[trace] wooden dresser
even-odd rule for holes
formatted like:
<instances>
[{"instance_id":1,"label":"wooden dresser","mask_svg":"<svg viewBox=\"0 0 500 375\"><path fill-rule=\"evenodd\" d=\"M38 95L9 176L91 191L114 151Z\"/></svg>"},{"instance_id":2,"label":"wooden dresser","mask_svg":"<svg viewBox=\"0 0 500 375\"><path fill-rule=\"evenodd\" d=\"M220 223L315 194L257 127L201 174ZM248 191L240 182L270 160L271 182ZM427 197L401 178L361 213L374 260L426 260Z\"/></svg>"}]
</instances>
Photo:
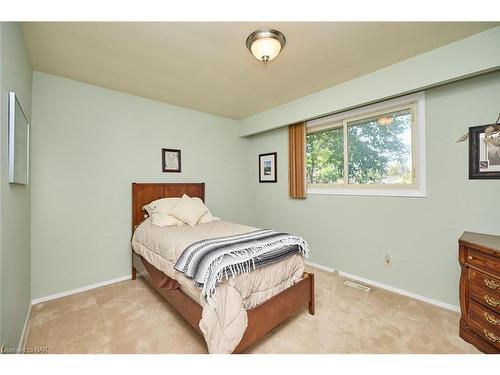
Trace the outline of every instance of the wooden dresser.
<instances>
[{"instance_id":1,"label":"wooden dresser","mask_svg":"<svg viewBox=\"0 0 500 375\"><path fill-rule=\"evenodd\" d=\"M485 353L500 353L500 236L495 236L469 232L464 232L459 241L459 260L461 268L460 287L460 305L461 309L460 330L460 337Z\"/></svg>"}]
</instances>

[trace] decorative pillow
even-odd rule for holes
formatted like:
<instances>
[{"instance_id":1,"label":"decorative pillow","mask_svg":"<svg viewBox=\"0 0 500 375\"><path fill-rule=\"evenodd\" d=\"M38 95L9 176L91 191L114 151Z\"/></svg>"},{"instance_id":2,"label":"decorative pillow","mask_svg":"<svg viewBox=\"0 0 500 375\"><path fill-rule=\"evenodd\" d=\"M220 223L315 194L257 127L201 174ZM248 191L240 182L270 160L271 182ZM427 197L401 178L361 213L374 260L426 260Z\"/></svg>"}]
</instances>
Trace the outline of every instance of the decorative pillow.
<instances>
[{"instance_id":1,"label":"decorative pillow","mask_svg":"<svg viewBox=\"0 0 500 375\"><path fill-rule=\"evenodd\" d=\"M151 216L152 211L167 213L177 204L180 199L181 198L163 198L156 200L143 207Z\"/></svg>"},{"instance_id":2,"label":"decorative pillow","mask_svg":"<svg viewBox=\"0 0 500 375\"><path fill-rule=\"evenodd\" d=\"M198 224L210 223L211 222L220 220L220 218L213 216L208 208L203 202L200 198L196 197L190 198L202 207L206 208L207 212L202 216L198 222Z\"/></svg>"},{"instance_id":3,"label":"decorative pillow","mask_svg":"<svg viewBox=\"0 0 500 375\"><path fill-rule=\"evenodd\" d=\"M151 216L153 226L157 226L161 227L168 226L168 227L175 226L181 226L185 225L183 222L168 214L159 212L153 212Z\"/></svg>"},{"instance_id":4,"label":"decorative pillow","mask_svg":"<svg viewBox=\"0 0 500 375\"><path fill-rule=\"evenodd\" d=\"M209 223L215 221L220 221L220 218L218 217L213 216L210 212L206 212L200 219L198 223L199 224Z\"/></svg>"},{"instance_id":5,"label":"decorative pillow","mask_svg":"<svg viewBox=\"0 0 500 375\"><path fill-rule=\"evenodd\" d=\"M195 226L203 215L209 210L205 205L201 206L198 202L192 199L188 196L185 193L175 206L169 213L173 217L191 226Z\"/></svg>"},{"instance_id":6,"label":"decorative pillow","mask_svg":"<svg viewBox=\"0 0 500 375\"><path fill-rule=\"evenodd\" d=\"M152 225L161 227L166 226L180 226L185 225L183 222L175 218L169 214L171 210L178 202L181 198L163 198L154 201L143 207L147 212L152 221Z\"/></svg>"}]
</instances>

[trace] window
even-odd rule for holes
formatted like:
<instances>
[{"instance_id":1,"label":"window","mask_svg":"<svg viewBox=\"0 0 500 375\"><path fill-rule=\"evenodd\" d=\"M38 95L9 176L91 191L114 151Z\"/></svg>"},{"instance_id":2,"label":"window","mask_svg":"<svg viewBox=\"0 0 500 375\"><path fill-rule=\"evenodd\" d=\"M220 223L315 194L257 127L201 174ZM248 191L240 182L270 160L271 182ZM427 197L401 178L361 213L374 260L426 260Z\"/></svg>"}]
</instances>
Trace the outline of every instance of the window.
<instances>
[{"instance_id":1,"label":"window","mask_svg":"<svg viewBox=\"0 0 500 375\"><path fill-rule=\"evenodd\" d=\"M306 151L306 176L309 194L399 195L408 196L425 196L424 125L424 94L416 94L307 122Z\"/></svg>"}]
</instances>

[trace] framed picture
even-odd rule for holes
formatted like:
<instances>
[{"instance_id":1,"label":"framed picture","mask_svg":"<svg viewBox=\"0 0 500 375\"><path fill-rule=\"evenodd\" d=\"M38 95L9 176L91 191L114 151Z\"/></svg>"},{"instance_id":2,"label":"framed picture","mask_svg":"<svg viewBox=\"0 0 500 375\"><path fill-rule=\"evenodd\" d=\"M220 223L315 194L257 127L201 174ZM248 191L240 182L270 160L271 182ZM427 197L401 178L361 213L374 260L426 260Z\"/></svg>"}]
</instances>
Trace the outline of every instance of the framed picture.
<instances>
[{"instance_id":1,"label":"framed picture","mask_svg":"<svg viewBox=\"0 0 500 375\"><path fill-rule=\"evenodd\" d=\"M491 130L491 125L481 125L483 126L469 127L469 179L500 179L500 132L488 134L485 131L489 126Z\"/></svg>"},{"instance_id":2,"label":"framed picture","mask_svg":"<svg viewBox=\"0 0 500 375\"><path fill-rule=\"evenodd\" d=\"M15 92L9 92L8 117L8 167L9 183L21 184L28 185L29 175L29 134L30 126L18 99Z\"/></svg>"},{"instance_id":3,"label":"framed picture","mask_svg":"<svg viewBox=\"0 0 500 375\"><path fill-rule=\"evenodd\" d=\"M170 149L162 148L162 171L164 172L181 173L181 150L174 149Z\"/></svg>"},{"instance_id":4,"label":"framed picture","mask_svg":"<svg viewBox=\"0 0 500 375\"><path fill-rule=\"evenodd\" d=\"M275 152L273 153L259 154L259 182L264 183L277 183L277 153Z\"/></svg>"}]
</instances>

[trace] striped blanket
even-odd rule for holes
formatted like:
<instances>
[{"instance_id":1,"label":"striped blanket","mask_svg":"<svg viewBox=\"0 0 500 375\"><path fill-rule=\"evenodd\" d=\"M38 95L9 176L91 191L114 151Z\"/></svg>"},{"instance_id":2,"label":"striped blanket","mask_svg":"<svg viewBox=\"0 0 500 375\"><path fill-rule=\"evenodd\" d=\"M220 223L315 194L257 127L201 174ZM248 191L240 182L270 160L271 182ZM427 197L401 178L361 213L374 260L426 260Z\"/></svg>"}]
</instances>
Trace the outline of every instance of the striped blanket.
<instances>
[{"instance_id":1,"label":"striped blanket","mask_svg":"<svg viewBox=\"0 0 500 375\"><path fill-rule=\"evenodd\" d=\"M308 244L300 237L271 230L258 230L252 232L224 237L202 240L189 245L183 252L176 263L175 269L192 278L197 286L202 288L202 292L207 301L211 306L217 284L230 276L234 277L240 274L249 272L253 270L279 261L297 252L306 257L308 253Z\"/></svg>"}]
</instances>

